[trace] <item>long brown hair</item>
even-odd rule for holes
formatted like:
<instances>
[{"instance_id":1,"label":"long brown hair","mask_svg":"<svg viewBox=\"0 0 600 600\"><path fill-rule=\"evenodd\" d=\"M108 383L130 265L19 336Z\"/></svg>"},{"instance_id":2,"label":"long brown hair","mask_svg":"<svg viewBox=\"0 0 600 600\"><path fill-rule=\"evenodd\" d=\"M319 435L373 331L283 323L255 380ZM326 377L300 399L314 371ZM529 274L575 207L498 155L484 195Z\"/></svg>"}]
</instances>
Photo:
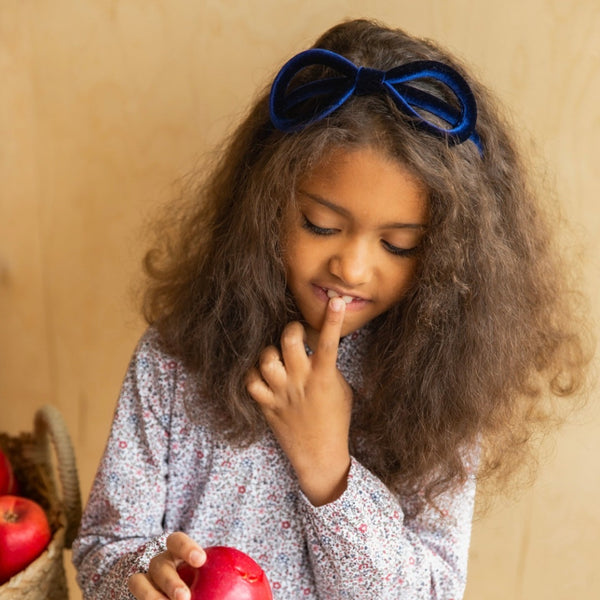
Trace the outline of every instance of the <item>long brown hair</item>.
<instances>
[{"instance_id":1,"label":"long brown hair","mask_svg":"<svg viewBox=\"0 0 600 600\"><path fill-rule=\"evenodd\" d=\"M405 497L432 499L439 493L465 480L468 468L464 454L475 446L481 447L479 476L509 471L519 464L533 431L551 416L549 398L573 397L582 385L586 358L569 287L552 234L554 228L539 201L501 113L487 90L471 77L460 62L434 44L364 19L338 24L323 35L314 46L335 51L359 65L385 69L417 59L442 61L459 71L472 86L478 105L477 131L483 147L482 156L471 141L455 147L415 129L409 118L400 113L390 100L379 95L354 97L328 118L292 135L275 130L269 120L267 88L226 144L208 177L168 228L161 222L161 241L147 254L145 264L149 277L145 300L145 318L159 331L165 350L180 358L197 377L203 397L210 400L215 430L235 444L257 440L267 425L244 388L244 377L266 345L277 343L285 323L301 317L288 293L280 248L282 213L295 196L296 183L333 147L373 146L399 161L423 182L429 191L430 223L423 243L416 283L402 301L370 325L374 331L363 370L368 392L368 411L359 412L351 430L369 451L359 458L391 488Z\"/></svg>"}]
</instances>

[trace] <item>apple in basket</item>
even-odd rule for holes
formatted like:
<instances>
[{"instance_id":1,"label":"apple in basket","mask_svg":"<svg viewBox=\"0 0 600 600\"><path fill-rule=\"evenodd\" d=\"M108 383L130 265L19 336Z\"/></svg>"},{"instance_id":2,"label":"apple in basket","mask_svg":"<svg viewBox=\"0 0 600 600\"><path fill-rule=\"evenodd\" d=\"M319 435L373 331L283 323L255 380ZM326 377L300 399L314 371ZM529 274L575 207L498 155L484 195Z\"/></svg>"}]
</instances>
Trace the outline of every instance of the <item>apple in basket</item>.
<instances>
[{"instance_id":1,"label":"apple in basket","mask_svg":"<svg viewBox=\"0 0 600 600\"><path fill-rule=\"evenodd\" d=\"M207 557L206 562L200 568L195 568L185 563L178 567L178 572L181 578L191 590L191 600L272 600L271 588L265 574L259 565L250 557L241 551L234 548L223 546L212 546L205 549Z\"/></svg>"},{"instance_id":2,"label":"apple in basket","mask_svg":"<svg viewBox=\"0 0 600 600\"><path fill-rule=\"evenodd\" d=\"M36 502L26 498L10 495L0 496L0 585L25 568L39 556L48 545L51 539L51 532L45 512Z\"/></svg>"},{"instance_id":3,"label":"apple in basket","mask_svg":"<svg viewBox=\"0 0 600 600\"><path fill-rule=\"evenodd\" d=\"M10 494L14 495L18 493L18 487L11 464L7 456L0 449L0 495Z\"/></svg>"}]
</instances>

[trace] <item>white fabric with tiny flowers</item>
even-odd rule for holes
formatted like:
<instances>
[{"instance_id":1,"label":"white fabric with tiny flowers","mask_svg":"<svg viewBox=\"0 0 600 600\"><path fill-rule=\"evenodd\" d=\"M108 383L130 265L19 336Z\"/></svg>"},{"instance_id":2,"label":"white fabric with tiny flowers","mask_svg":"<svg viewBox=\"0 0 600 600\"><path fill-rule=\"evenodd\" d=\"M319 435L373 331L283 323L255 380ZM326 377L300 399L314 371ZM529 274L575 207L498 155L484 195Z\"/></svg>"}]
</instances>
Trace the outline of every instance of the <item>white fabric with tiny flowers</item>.
<instances>
[{"instance_id":1,"label":"white fabric with tiny flowers","mask_svg":"<svg viewBox=\"0 0 600 600\"><path fill-rule=\"evenodd\" d=\"M73 559L85 600L131 599L126 580L133 573L146 571L151 557L164 550L168 533L183 530L202 546L230 545L250 554L263 568L272 586L274 600L418 600L422 599L459 600L464 592L475 488L473 475L459 492L439 497L437 510L431 508L412 520L405 517L402 502L353 457L347 489L337 501L314 508L300 490L289 462L271 434L244 448L233 447L211 433L190 379L181 363L160 350L156 331L149 329L141 340L132 358L116 409L110 435L84 514L78 539L73 546ZM352 386L360 386L358 366L366 333L359 332L341 339L337 366Z\"/></svg>"}]
</instances>

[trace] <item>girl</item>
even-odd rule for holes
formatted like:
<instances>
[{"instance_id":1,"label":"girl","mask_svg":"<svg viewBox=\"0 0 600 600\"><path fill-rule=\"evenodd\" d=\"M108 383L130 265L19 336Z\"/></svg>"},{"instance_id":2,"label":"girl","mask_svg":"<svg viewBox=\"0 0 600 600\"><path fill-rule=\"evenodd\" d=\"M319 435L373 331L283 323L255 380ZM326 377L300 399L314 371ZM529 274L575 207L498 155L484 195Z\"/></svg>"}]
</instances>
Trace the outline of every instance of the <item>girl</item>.
<instances>
[{"instance_id":1,"label":"girl","mask_svg":"<svg viewBox=\"0 0 600 600\"><path fill-rule=\"evenodd\" d=\"M549 229L509 133L491 98L457 60L433 44L361 19L331 28L313 46L286 64L230 140L212 174L173 229L160 229L164 243L148 254L147 330L134 354L116 410L110 437L90 496L73 556L85 598L190 598L175 568L183 562L200 567L207 545L231 545L251 554L266 571L276 599L457 599L463 596L476 480L511 470L520 460L532 431L549 416L545 399L573 395L580 386L585 361Z\"/></svg>"}]
</instances>

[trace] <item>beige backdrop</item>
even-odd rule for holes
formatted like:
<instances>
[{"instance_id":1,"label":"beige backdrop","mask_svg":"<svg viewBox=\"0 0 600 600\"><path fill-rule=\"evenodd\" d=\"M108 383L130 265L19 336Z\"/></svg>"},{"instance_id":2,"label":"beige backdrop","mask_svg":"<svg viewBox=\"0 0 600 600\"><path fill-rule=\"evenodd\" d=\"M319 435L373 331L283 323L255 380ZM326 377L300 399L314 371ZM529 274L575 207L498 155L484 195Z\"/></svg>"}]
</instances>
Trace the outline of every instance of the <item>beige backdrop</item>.
<instances>
[{"instance_id":1,"label":"beige backdrop","mask_svg":"<svg viewBox=\"0 0 600 600\"><path fill-rule=\"evenodd\" d=\"M598 175L600 147L600 3L596 0L419 0L347 0L1 0L0 13L0 429L13 433L30 428L35 409L50 402L63 412L75 444L84 499L88 492L106 437L120 383L133 347L143 328L134 295L139 278L143 227L154 209L176 191L178 181L234 123L254 94L284 58L305 47L324 29L346 16L371 16L443 42L468 59L510 107L527 140L535 139L579 238L587 248L586 285L593 299L599 300L600 185ZM591 600L599 596L600 414L594 401L549 445L536 485L511 502L504 501L474 526L467 599L472 600Z\"/></svg>"}]
</instances>

